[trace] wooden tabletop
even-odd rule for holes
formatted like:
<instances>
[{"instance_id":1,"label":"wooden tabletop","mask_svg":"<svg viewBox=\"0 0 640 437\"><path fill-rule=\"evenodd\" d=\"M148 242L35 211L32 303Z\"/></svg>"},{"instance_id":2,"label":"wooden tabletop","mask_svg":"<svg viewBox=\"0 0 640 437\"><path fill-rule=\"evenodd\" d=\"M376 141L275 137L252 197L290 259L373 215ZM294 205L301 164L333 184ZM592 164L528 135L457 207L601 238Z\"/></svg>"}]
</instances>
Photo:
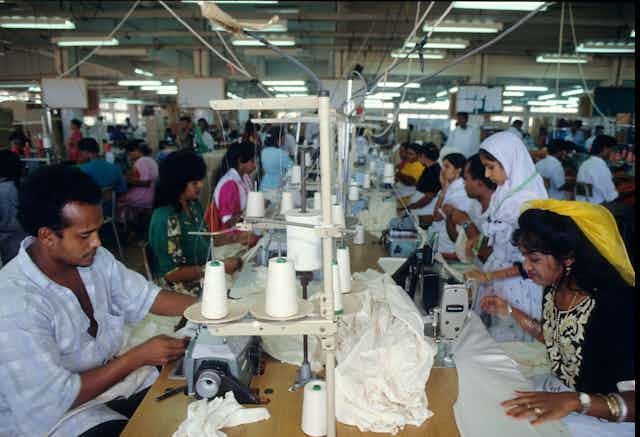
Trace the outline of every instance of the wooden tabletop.
<instances>
[{"instance_id":1,"label":"wooden tabletop","mask_svg":"<svg viewBox=\"0 0 640 437\"><path fill-rule=\"evenodd\" d=\"M287 390L296 377L297 367L279 362L267 357L264 374L254 376L251 386L260 390L261 398L269 399L267 407L271 416L269 420L223 430L231 437L306 437L301 429L302 389L291 393ZM123 437L170 437L185 418L188 404L195 399L179 394L162 401L155 401L156 397L164 393L168 389L183 385L185 381L169 380L168 375L173 365L165 367L121 435ZM426 387L428 408L435 414L419 427L408 426L398 433L397 437L459 437L452 408L458 393L457 374L455 368L432 368ZM353 273L371 268L380 270L377 264L378 257L387 256L383 246L376 243L371 235L367 235L367 245L350 245L351 263ZM337 433L338 437L377 437L383 435L376 433L362 433L357 428L337 423ZM266 389L274 390L272 394L264 394Z\"/></svg>"}]
</instances>

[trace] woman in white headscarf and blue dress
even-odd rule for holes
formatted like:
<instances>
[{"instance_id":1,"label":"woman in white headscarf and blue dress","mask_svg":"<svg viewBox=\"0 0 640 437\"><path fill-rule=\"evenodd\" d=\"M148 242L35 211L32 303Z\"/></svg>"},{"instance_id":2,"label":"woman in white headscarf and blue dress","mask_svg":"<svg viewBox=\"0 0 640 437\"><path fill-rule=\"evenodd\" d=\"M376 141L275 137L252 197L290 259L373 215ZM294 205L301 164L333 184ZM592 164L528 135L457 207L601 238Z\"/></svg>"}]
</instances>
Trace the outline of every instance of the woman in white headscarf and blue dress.
<instances>
[{"instance_id":1,"label":"woman in white headscarf and blue dress","mask_svg":"<svg viewBox=\"0 0 640 437\"><path fill-rule=\"evenodd\" d=\"M474 251L486 255L481 271L471 271L466 276L481 282L474 304L474 310L480 311L478 303L484 295L496 295L511 302L513 306L532 317L539 318L542 306L542 288L528 278L522 263L524 259L518 248L511 243L511 236L516 228L522 205L527 201L539 199L547 199L547 191L521 138L510 132L500 132L489 137L480 145L480 157L485 169L486 177L496 183L497 187L491 199L486 220L482 226L482 235L477 239ZM493 338L498 342L515 341L533 341L532 337L510 318L505 319L487 314L481 314Z\"/></svg>"}]
</instances>

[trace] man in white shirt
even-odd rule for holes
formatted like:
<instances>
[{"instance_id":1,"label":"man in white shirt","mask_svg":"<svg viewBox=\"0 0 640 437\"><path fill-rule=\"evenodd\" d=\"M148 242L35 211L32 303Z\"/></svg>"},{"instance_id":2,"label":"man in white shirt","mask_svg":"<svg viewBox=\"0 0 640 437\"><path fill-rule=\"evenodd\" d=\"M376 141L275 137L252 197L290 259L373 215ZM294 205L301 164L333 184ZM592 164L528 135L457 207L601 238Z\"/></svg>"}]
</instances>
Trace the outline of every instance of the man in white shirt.
<instances>
[{"instance_id":1,"label":"man in white shirt","mask_svg":"<svg viewBox=\"0 0 640 437\"><path fill-rule=\"evenodd\" d=\"M515 134L521 138L523 138L522 126L523 124L522 120L516 120L511 124L513 125L506 130Z\"/></svg>"},{"instance_id":2,"label":"man in white shirt","mask_svg":"<svg viewBox=\"0 0 640 437\"><path fill-rule=\"evenodd\" d=\"M441 151L440 156L446 156L446 147L452 147L458 150L467 158L478 152L480 143L480 134L478 129L468 126L468 114L464 112L458 112L456 127L450 134L445 147Z\"/></svg>"},{"instance_id":3,"label":"man in white shirt","mask_svg":"<svg viewBox=\"0 0 640 437\"><path fill-rule=\"evenodd\" d=\"M587 201L591 203L600 204L607 202L611 202L618 197L618 193L613 182L613 176L607 164L607 163L617 144L615 138L605 135L599 135L593 142L590 158L583 162L578 171L576 180L579 182L587 183L592 185L593 192L591 197L585 196L576 196L576 200Z\"/></svg>"},{"instance_id":4,"label":"man in white shirt","mask_svg":"<svg viewBox=\"0 0 640 437\"><path fill-rule=\"evenodd\" d=\"M569 148L566 142L562 140L556 139L551 142L547 147L547 156L536 163L536 170L544 180L550 198L561 200L566 200L566 192L561 190L565 183L565 172L562 163L567 157Z\"/></svg>"},{"instance_id":5,"label":"man in white shirt","mask_svg":"<svg viewBox=\"0 0 640 437\"><path fill-rule=\"evenodd\" d=\"M604 134L604 127L601 125L596 125L595 128L593 135L590 136L585 142L585 147L588 153L589 151L590 153L593 142L597 136Z\"/></svg>"},{"instance_id":6,"label":"man in white shirt","mask_svg":"<svg viewBox=\"0 0 640 437\"><path fill-rule=\"evenodd\" d=\"M285 128L284 143L284 149L290 156L294 157L294 160L296 158L297 146L295 136L290 133L288 129Z\"/></svg>"}]
</instances>

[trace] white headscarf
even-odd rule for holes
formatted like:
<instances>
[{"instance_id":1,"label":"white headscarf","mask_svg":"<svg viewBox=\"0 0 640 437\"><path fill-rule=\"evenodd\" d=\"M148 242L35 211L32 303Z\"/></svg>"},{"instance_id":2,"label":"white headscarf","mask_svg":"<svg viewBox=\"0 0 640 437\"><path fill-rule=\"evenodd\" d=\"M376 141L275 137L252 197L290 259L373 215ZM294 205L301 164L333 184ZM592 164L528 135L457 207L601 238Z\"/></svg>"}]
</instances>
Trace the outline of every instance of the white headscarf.
<instances>
[{"instance_id":1,"label":"white headscarf","mask_svg":"<svg viewBox=\"0 0 640 437\"><path fill-rule=\"evenodd\" d=\"M498 186L491 199L489 213L492 221L501 221L511 223L515 223L520 214L520 208L523 203L530 200L548 198L542 177L538 175L532 159L521 138L511 132L503 131L490 136L481 143L480 149L486 151L498 160L506 173L507 179L503 184Z\"/></svg>"}]
</instances>

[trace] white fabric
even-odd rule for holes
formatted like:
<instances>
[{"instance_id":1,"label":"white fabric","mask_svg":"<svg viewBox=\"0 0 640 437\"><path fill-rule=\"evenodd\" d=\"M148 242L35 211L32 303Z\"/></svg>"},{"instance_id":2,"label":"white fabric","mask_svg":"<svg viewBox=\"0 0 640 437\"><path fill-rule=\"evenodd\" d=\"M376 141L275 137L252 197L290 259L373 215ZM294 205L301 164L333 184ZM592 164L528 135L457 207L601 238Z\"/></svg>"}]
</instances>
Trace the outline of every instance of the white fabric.
<instances>
[{"instance_id":1,"label":"white fabric","mask_svg":"<svg viewBox=\"0 0 640 437\"><path fill-rule=\"evenodd\" d=\"M576 196L576 200L585 201L596 204L600 204L604 202L610 202L614 200L618 197L618 193L613 182L613 176L605 161L601 158L597 156L592 156L584 162L583 162L578 171L576 179L577 182L590 183L593 187L593 197L580 196Z\"/></svg>"},{"instance_id":2,"label":"white fabric","mask_svg":"<svg viewBox=\"0 0 640 437\"><path fill-rule=\"evenodd\" d=\"M239 193L242 211L246 208L246 203L248 194L251 190L250 185L250 178L246 175L242 178L235 168L230 168L218 182L214 191L214 200L218 209L220 204L220 190L225 183L231 180L237 185ZM229 220L232 216L226 215L220 218L223 223Z\"/></svg>"},{"instance_id":3,"label":"white fabric","mask_svg":"<svg viewBox=\"0 0 640 437\"><path fill-rule=\"evenodd\" d=\"M462 149L456 148L458 147L451 146L447 144L447 145L440 149L438 161L439 164L442 168L443 162L443 160L447 155L455 153L461 154L465 155L465 154Z\"/></svg>"},{"instance_id":4,"label":"white fabric","mask_svg":"<svg viewBox=\"0 0 640 437\"><path fill-rule=\"evenodd\" d=\"M548 190L549 197L553 199L566 200L565 192L559 189L565 184L565 172L560 161L555 157L551 155L547 155L546 157L536 163L535 166L540 176L549 180L550 186Z\"/></svg>"},{"instance_id":5,"label":"white fabric","mask_svg":"<svg viewBox=\"0 0 640 437\"><path fill-rule=\"evenodd\" d=\"M397 217L396 204L395 198L386 199L377 197L370 197L367 209L359 212L357 215L358 220L363 226L365 230L379 237L383 231L387 229L391 219Z\"/></svg>"},{"instance_id":6,"label":"white fabric","mask_svg":"<svg viewBox=\"0 0 640 437\"><path fill-rule=\"evenodd\" d=\"M416 188L415 185L407 185L401 182L396 182L395 185L395 192L396 190L398 196L402 198L404 197L411 196L416 192Z\"/></svg>"},{"instance_id":7,"label":"white fabric","mask_svg":"<svg viewBox=\"0 0 640 437\"><path fill-rule=\"evenodd\" d=\"M446 144L447 147L454 147L460 150L463 155L467 158L478 152L480 143L480 133L478 129L468 125L465 129L458 127L451 132Z\"/></svg>"},{"instance_id":8,"label":"white fabric","mask_svg":"<svg viewBox=\"0 0 640 437\"><path fill-rule=\"evenodd\" d=\"M209 151L213 151L215 143L213 138L211 134L207 131L202 131L201 134L202 141Z\"/></svg>"},{"instance_id":9,"label":"white fabric","mask_svg":"<svg viewBox=\"0 0 640 437\"><path fill-rule=\"evenodd\" d=\"M516 227L522 204L530 199L547 199L547 193L542 179L538 174L531 178L536 172L535 166L526 148L519 137L509 132L500 132L489 137L482 143L481 148L487 151L499 161L506 174L507 180L495 190L492 196L488 210L487 219L482 228L482 233L488 237L488 242L493 251L482 267L485 272L501 270L512 266L514 262L522 262L523 258L517 247L511 245L511 236ZM494 281L490 284L479 287L478 294L479 298L486 294L495 294L509 301L512 305L532 317L539 319L542 305L542 288L529 280L524 280L520 276L506 279ZM504 320L493 316L490 331L497 341L532 341L532 337L526 333L511 319ZM523 186L526 180L530 181Z\"/></svg>"},{"instance_id":10,"label":"white fabric","mask_svg":"<svg viewBox=\"0 0 640 437\"><path fill-rule=\"evenodd\" d=\"M205 399L200 400L190 403L187 409L187 418L182 422L177 430L173 433L173 437L227 437L226 433L219 431L222 429L269 419L270 415L268 411L265 407L261 407L245 408L237 402L232 391L228 391L224 397L217 397L209 401Z\"/></svg>"},{"instance_id":11,"label":"white fabric","mask_svg":"<svg viewBox=\"0 0 640 437\"><path fill-rule=\"evenodd\" d=\"M417 216L432 215L434 211L435 205L437 201L437 195L432 198L432 200L428 204L420 208L410 210ZM423 198L424 194L419 191L415 191L411 196L410 203L414 203Z\"/></svg>"},{"instance_id":12,"label":"white fabric","mask_svg":"<svg viewBox=\"0 0 640 437\"><path fill-rule=\"evenodd\" d=\"M296 151L297 147L295 137L291 134L287 132L284 136L284 148L290 156L296 157Z\"/></svg>"},{"instance_id":13,"label":"white fabric","mask_svg":"<svg viewBox=\"0 0 640 437\"><path fill-rule=\"evenodd\" d=\"M585 147L588 153L589 152L590 152L594 141L596 137L596 135L591 135L585 142Z\"/></svg>"}]
</instances>

